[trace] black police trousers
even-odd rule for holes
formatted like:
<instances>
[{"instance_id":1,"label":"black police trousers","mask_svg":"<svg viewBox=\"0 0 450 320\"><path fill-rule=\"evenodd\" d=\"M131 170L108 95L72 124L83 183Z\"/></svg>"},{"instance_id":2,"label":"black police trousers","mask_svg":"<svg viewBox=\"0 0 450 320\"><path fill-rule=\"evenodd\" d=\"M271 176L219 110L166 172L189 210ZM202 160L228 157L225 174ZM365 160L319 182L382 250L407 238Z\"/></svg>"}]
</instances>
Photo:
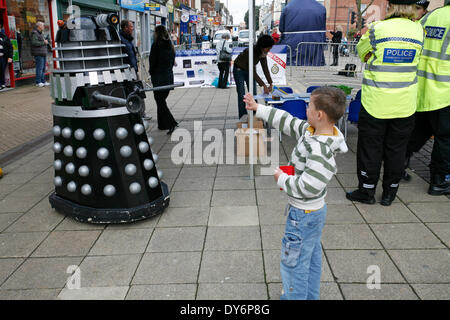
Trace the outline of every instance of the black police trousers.
<instances>
[{"instance_id":1,"label":"black police trousers","mask_svg":"<svg viewBox=\"0 0 450 320\"><path fill-rule=\"evenodd\" d=\"M416 112L415 117L415 127L411 135L407 148L406 156L411 157L413 153L419 151L428 140L434 135L434 142L431 156L430 169L431 175L435 175L446 176L450 174L450 106L437 110L425 112Z\"/></svg>"},{"instance_id":2,"label":"black police trousers","mask_svg":"<svg viewBox=\"0 0 450 320\"><path fill-rule=\"evenodd\" d=\"M358 125L357 162L357 172L359 183L359 190L370 197L374 196L379 177L382 162L384 161L383 190L398 190L398 185L404 171L404 166L407 144L414 127L414 115L405 118L383 119L379 119L371 116L362 106L360 111Z\"/></svg>"}]
</instances>

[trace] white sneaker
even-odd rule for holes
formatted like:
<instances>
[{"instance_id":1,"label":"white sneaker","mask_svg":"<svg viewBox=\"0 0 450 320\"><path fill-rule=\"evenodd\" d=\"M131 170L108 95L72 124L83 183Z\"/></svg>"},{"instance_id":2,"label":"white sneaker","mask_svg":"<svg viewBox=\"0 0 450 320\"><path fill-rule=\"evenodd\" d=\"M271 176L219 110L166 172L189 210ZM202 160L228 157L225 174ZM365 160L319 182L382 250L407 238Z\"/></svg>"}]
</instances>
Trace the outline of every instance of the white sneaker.
<instances>
[{"instance_id":1,"label":"white sneaker","mask_svg":"<svg viewBox=\"0 0 450 320\"><path fill-rule=\"evenodd\" d=\"M50 86L50 83L49 82L45 82L44 85L46 86Z\"/></svg>"},{"instance_id":2,"label":"white sneaker","mask_svg":"<svg viewBox=\"0 0 450 320\"><path fill-rule=\"evenodd\" d=\"M44 87L45 86L44 83L40 83L35 85L38 87Z\"/></svg>"}]
</instances>

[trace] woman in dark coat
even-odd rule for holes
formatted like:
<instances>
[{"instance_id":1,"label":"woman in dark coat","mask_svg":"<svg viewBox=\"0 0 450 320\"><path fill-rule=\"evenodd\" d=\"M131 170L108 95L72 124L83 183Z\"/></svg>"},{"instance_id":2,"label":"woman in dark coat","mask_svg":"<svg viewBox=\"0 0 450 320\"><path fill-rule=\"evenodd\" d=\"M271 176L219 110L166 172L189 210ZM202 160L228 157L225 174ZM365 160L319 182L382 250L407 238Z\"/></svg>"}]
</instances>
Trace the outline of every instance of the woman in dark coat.
<instances>
[{"instance_id":1,"label":"woman in dark coat","mask_svg":"<svg viewBox=\"0 0 450 320\"><path fill-rule=\"evenodd\" d=\"M156 87L168 85L172 85L174 83L173 68L175 61L175 50L169 36L168 32L164 26L159 26L155 28L155 40L152 45L149 60L150 69L149 70L153 86ZM170 90L165 90L161 91L154 91L154 96L157 106L157 113L158 129L163 130L169 130L168 134L172 133L178 125L170 111L167 105L166 100L169 94Z\"/></svg>"}]
</instances>

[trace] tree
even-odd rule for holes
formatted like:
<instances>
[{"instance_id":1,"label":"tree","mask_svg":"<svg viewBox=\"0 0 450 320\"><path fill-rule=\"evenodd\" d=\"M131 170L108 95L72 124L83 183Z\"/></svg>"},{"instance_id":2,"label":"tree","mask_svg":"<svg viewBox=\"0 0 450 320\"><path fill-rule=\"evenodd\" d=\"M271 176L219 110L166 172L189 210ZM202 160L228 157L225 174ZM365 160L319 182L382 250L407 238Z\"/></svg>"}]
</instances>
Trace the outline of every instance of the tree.
<instances>
[{"instance_id":1,"label":"tree","mask_svg":"<svg viewBox=\"0 0 450 320\"><path fill-rule=\"evenodd\" d=\"M255 30L259 30L259 16L260 6L255 6L254 15L255 13L255 18L254 22L255 26ZM245 12L244 20L246 24L246 27L249 28L249 20L248 15L249 17L249 11L247 10L246 14Z\"/></svg>"},{"instance_id":2,"label":"tree","mask_svg":"<svg viewBox=\"0 0 450 320\"><path fill-rule=\"evenodd\" d=\"M357 18L357 23L356 27L359 31L363 28L362 25L362 16L372 4L373 4L374 0L370 0L370 2L362 12L361 9L361 1L363 0L355 0L356 2L357 14L358 20Z\"/></svg>"}]
</instances>

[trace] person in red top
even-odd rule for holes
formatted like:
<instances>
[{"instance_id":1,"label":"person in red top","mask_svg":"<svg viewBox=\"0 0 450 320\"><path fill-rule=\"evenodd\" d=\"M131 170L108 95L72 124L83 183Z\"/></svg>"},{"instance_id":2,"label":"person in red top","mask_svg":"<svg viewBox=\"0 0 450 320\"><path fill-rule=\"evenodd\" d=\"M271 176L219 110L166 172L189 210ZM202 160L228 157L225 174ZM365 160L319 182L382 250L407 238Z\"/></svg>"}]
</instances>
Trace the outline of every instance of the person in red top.
<instances>
[{"instance_id":1,"label":"person in red top","mask_svg":"<svg viewBox=\"0 0 450 320\"><path fill-rule=\"evenodd\" d=\"M277 29L275 27L272 34L272 38L274 39L276 45L278 43L280 39L280 35L277 33Z\"/></svg>"}]
</instances>

